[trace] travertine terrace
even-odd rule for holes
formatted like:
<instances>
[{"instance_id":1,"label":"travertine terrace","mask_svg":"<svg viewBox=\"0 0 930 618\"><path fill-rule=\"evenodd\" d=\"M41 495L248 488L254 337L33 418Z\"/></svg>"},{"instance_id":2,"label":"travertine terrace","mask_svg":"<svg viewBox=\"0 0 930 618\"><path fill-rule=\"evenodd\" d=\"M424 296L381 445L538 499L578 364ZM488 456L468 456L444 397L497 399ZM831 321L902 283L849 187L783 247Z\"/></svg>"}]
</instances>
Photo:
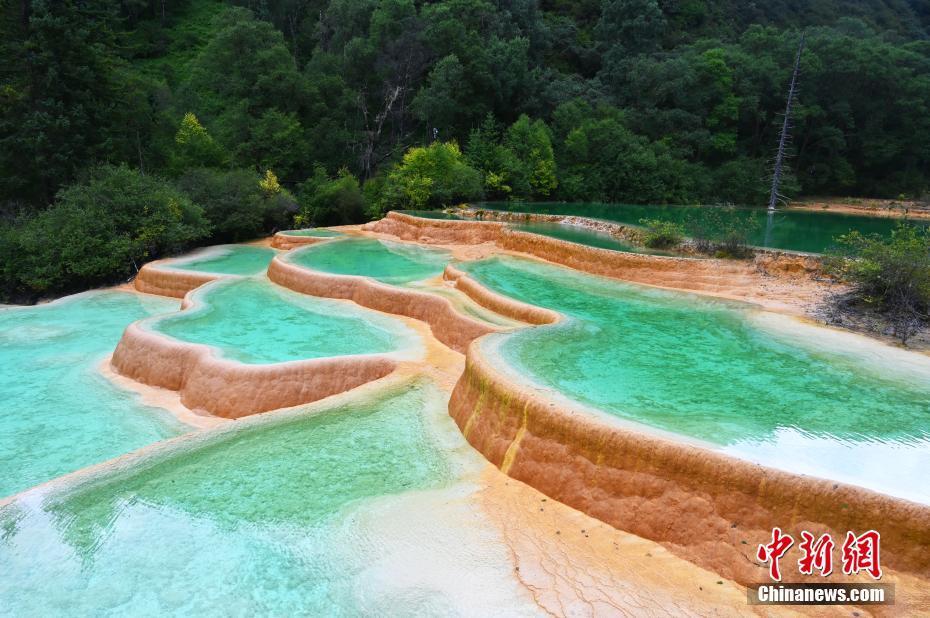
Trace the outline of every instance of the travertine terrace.
<instances>
[{"instance_id":1,"label":"travertine terrace","mask_svg":"<svg viewBox=\"0 0 930 618\"><path fill-rule=\"evenodd\" d=\"M450 300L424 290L386 284L366 277L317 272L291 263L285 253L273 257L266 273L270 281L302 294L351 301L368 308L422 322L439 342L456 353L445 369L460 375L449 402L449 412L467 441L503 473L614 527L661 544L680 557L744 585L763 579L765 569L754 557L756 542L775 526L789 524L839 536L846 530L882 526L884 561L906 589L930 578L930 508L854 486L771 469L656 433L612 422L601 414L547 395L516 381L498 365L494 345L487 345L486 336L505 330L459 312ZM502 222L431 220L391 212L385 219L344 233L444 246L458 256L521 255L616 279L763 303L773 308L798 313L787 287L770 284L783 278L803 278L814 270L805 256L768 254L760 264L622 253L511 230ZM183 405L232 418L321 399L378 380L398 370L400 364L389 356L348 357L284 363L256 368L219 358L207 347L171 341L137 324L128 327L111 361L115 371L143 383L179 391ZM561 321L559 313L524 303L487 289L451 263L442 275L445 282L489 310L525 324L524 329ZM195 288L218 277L166 269L154 262L141 271L135 286L141 291L186 297L186 306L197 305ZM276 236L272 246L287 249L328 241L323 238ZM802 294L813 294L806 279L799 284Z\"/></svg>"}]
</instances>

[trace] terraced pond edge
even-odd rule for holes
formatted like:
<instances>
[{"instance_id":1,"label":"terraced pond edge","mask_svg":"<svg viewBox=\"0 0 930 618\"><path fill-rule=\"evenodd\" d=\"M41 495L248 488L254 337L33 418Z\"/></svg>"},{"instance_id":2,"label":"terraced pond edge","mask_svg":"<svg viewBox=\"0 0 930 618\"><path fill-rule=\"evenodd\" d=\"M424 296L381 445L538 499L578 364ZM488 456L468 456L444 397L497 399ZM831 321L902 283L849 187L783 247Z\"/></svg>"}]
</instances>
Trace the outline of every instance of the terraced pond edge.
<instances>
[{"instance_id":1,"label":"terraced pond edge","mask_svg":"<svg viewBox=\"0 0 930 618\"><path fill-rule=\"evenodd\" d=\"M479 337L499 330L458 312L449 300L433 294L386 284L366 277L325 273L289 263L284 256L276 256L269 265L268 276L270 280L293 291L313 296L349 300L364 307L391 314L406 316L427 323L436 338L451 349L464 353L470 343Z\"/></svg>"},{"instance_id":2,"label":"terraced pond edge","mask_svg":"<svg viewBox=\"0 0 930 618\"><path fill-rule=\"evenodd\" d=\"M111 358L111 367L119 374L144 384L180 392L181 404L190 409L199 409L224 418L239 418L253 414L312 402L356 387L385 376L394 371L399 363L389 355L376 354L318 358L261 365L246 364L220 357L215 349L203 344L183 342L145 328L144 323L136 322L127 327ZM201 302L195 292L185 297L184 310L194 310Z\"/></svg>"},{"instance_id":3,"label":"terraced pond edge","mask_svg":"<svg viewBox=\"0 0 930 618\"><path fill-rule=\"evenodd\" d=\"M930 577L930 556L922 549L930 545L930 507L848 484L776 470L695 445L607 422L583 407L553 401L531 388L515 382L495 367L500 363L488 341L475 341L467 351L465 371L452 393L448 410L468 442L505 473L551 497L615 527L664 544L684 558L746 585L765 579L765 567L755 560L755 545L744 541L765 537L773 527L791 525L841 538L846 530L867 530L881 522L883 561L895 570Z\"/></svg>"},{"instance_id":4,"label":"terraced pond edge","mask_svg":"<svg viewBox=\"0 0 930 618\"><path fill-rule=\"evenodd\" d=\"M276 249L285 250L290 250L304 246L326 242L339 238L339 235L327 236L317 236L293 234L288 231L281 231L274 234L271 241L271 247Z\"/></svg>"},{"instance_id":5,"label":"terraced pond edge","mask_svg":"<svg viewBox=\"0 0 930 618\"><path fill-rule=\"evenodd\" d=\"M426 219L391 211L385 218L364 226L366 230L393 235L403 240L432 244L479 244L491 242L503 250L526 254L557 264L592 274L606 276L636 283L694 291L712 291L732 285L733 281L756 279L764 272L771 275L808 275L817 272L819 262L811 256L782 253L762 253L753 261L710 259L630 253L587 246L536 234L508 229L506 222Z\"/></svg>"}]
</instances>

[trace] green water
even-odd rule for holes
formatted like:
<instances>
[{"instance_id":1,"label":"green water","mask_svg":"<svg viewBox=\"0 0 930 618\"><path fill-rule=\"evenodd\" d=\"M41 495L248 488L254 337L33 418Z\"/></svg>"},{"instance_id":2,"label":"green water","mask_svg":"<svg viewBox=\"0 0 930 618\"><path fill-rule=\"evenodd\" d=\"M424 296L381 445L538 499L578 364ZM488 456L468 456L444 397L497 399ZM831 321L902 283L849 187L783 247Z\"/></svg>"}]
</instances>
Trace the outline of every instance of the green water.
<instances>
[{"instance_id":1,"label":"green water","mask_svg":"<svg viewBox=\"0 0 930 618\"><path fill-rule=\"evenodd\" d=\"M233 430L191 447L181 446L122 472L112 473L69 490L27 497L0 511L0 584L1 612L12 615L225 616L489 615L534 613L532 599L514 585L508 550L468 499L473 488L461 480L482 468L445 412L446 399L429 383L396 387L369 402L355 400L321 412L239 422Z\"/></svg>"},{"instance_id":2,"label":"green water","mask_svg":"<svg viewBox=\"0 0 930 618\"><path fill-rule=\"evenodd\" d=\"M399 210L398 212L416 217L429 219L450 220L463 220L463 218L456 215L437 210Z\"/></svg>"},{"instance_id":3,"label":"green water","mask_svg":"<svg viewBox=\"0 0 930 618\"><path fill-rule=\"evenodd\" d=\"M668 252L658 251L636 246L622 241L608 233L586 228L581 226L548 222L510 222L507 226L515 230L537 234L588 246L621 251L653 254L658 255L669 255ZM418 210L403 210L402 213L422 218L449 220L465 220L458 216L440 211Z\"/></svg>"},{"instance_id":4,"label":"green water","mask_svg":"<svg viewBox=\"0 0 930 618\"><path fill-rule=\"evenodd\" d=\"M169 268L184 270L212 273L249 276L264 273L275 254L274 250L266 247L243 245L220 245L206 250L200 255L190 258L185 258L168 264Z\"/></svg>"},{"instance_id":5,"label":"green water","mask_svg":"<svg viewBox=\"0 0 930 618\"><path fill-rule=\"evenodd\" d=\"M0 497L12 494L55 477L116 456L161 439L183 433L184 427L164 411L142 405L136 396L112 385L99 371L99 366L116 345L125 327L139 318L177 310L177 301L114 291L85 293L37 307L0 309Z\"/></svg>"},{"instance_id":6,"label":"green water","mask_svg":"<svg viewBox=\"0 0 930 618\"><path fill-rule=\"evenodd\" d=\"M342 236L343 234L340 232L332 230L320 228L308 228L310 229L288 230L283 231L280 233L292 236L303 236L327 238Z\"/></svg>"},{"instance_id":7,"label":"green water","mask_svg":"<svg viewBox=\"0 0 930 618\"><path fill-rule=\"evenodd\" d=\"M835 245L834 238L854 229L866 234L875 233L888 236L897 223L894 219L825 212L794 210L780 210L774 216L770 226L765 211L757 209L739 209L726 216L735 218L740 228L749 230L749 245L817 253L821 253ZM688 232L693 234L695 222L708 207L578 203L533 203L496 202L478 205L486 208L517 212L579 216L583 216L639 226L640 219L659 219L683 224Z\"/></svg>"},{"instance_id":8,"label":"green water","mask_svg":"<svg viewBox=\"0 0 930 618\"><path fill-rule=\"evenodd\" d=\"M416 335L400 321L349 303L306 296L279 287L264 279L239 279L213 283L196 293L203 306L153 321L148 327L180 340L212 346L219 349L224 357L246 363L263 364L332 356L391 352L416 346Z\"/></svg>"},{"instance_id":9,"label":"green water","mask_svg":"<svg viewBox=\"0 0 930 618\"><path fill-rule=\"evenodd\" d=\"M441 275L452 256L447 251L415 245L371 239L351 238L307 247L291 252L287 259L296 265L333 274L365 276L390 284L404 284Z\"/></svg>"},{"instance_id":10,"label":"green water","mask_svg":"<svg viewBox=\"0 0 930 618\"><path fill-rule=\"evenodd\" d=\"M509 365L536 384L621 418L712 443L729 452L781 467L853 482L930 503L930 487L924 478L930 464L930 363L922 357L875 344L859 349L851 341L833 342L833 332L792 322L785 329L740 305L624 284L529 260L495 258L462 265L474 278L491 289L525 302L556 310L569 318L565 322L492 338ZM881 354L905 355L889 363ZM904 369L912 361L916 369Z\"/></svg>"},{"instance_id":11,"label":"green water","mask_svg":"<svg viewBox=\"0 0 930 618\"><path fill-rule=\"evenodd\" d=\"M509 226L516 230L538 234L593 247L631 252L648 252L644 250L619 240L607 233L589 229L579 226L561 224L557 223L535 222L531 223L513 223Z\"/></svg>"}]
</instances>

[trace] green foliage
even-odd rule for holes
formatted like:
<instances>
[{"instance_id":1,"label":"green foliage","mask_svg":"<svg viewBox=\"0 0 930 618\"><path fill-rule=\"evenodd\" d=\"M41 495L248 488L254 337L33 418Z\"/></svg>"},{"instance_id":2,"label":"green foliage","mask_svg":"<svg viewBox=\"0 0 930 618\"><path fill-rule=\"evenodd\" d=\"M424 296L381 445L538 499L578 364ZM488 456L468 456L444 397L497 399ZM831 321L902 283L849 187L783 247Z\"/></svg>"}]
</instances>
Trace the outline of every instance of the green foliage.
<instances>
[{"instance_id":1,"label":"green foliage","mask_svg":"<svg viewBox=\"0 0 930 618\"><path fill-rule=\"evenodd\" d=\"M684 227L680 224L673 222L654 219L641 219L640 224L646 228L646 234L644 242L647 247L656 248L668 248L673 247L681 243L684 237Z\"/></svg>"},{"instance_id":2,"label":"green foliage","mask_svg":"<svg viewBox=\"0 0 930 618\"><path fill-rule=\"evenodd\" d=\"M237 242L251 239L286 226L296 206L294 198L278 186L276 191L268 191L262 186L263 178L253 171L244 169L222 170L201 168L190 170L177 180L177 186L201 207L212 228L211 240L218 242Z\"/></svg>"},{"instance_id":3,"label":"green foliage","mask_svg":"<svg viewBox=\"0 0 930 618\"><path fill-rule=\"evenodd\" d=\"M524 114L507 130L506 144L520 163L530 191L528 197L544 198L550 196L558 185L555 158L548 127L542 120L532 121Z\"/></svg>"},{"instance_id":4,"label":"green foliage","mask_svg":"<svg viewBox=\"0 0 930 618\"><path fill-rule=\"evenodd\" d=\"M366 201L357 178L344 168L333 178L328 177L323 167L317 166L313 176L299 186L298 195L300 210L294 222L299 226L325 226L354 224L362 222L366 219Z\"/></svg>"},{"instance_id":5,"label":"green foliage","mask_svg":"<svg viewBox=\"0 0 930 618\"><path fill-rule=\"evenodd\" d=\"M103 166L92 171L86 181L72 186L60 192L53 206L38 214L21 220L10 226L0 238L5 245L0 251L5 257L0 274L5 298L20 299L83 289L126 279L145 261L180 251L208 235L209 227L201 208L168 182L152 176L145 176L124 166Z\"/></svg>"},{"instance_id":6,"label":"green foliage","mask_svg":"<svg viewBox=\"0 0 930 618\"><path fill-rule=\"evenodd\" d=\"M233 163L240 167L274 168L283 178L289 178L298 172L307 147L303 127L297 115L306 97L306 83L285 44L282 34L269 23L256 19L248 11L236 9L224 12L217 17L217 32L192 62L189 79L182 85L180 99L189 109L196 110L215 131L216 139L231 155Z\"/></svg>"},{"instance_id":7,"label":"green foliage","mask_svg":"<svg viewBox=\"0 0 930 618\"><path fill-rule=\"evenodd\" d=\"M174 146L171 153L171 169L176 174L180 174L189 169L201 167L218 167L223 165L225 158L222 148L215 142L193 113L187 112L183 118L174 139Z\"/></svg>"},{"instance_id":8,"label":"green foliage","mask_svg":"<svg viewBox=\"0 0 930 618\"><path fill-rule=\"evenodd\" d=\"M86 163L105 156L118 160L128 155L120 135L125 117L120 101L124 93L117 69L120 60L112 52L114 18L109 3L99 0L84 2L61 0L1 3L2 21L0 60L0 107L0 198L44 206L61 186L71 181Z\"/></svg>"},{"instance_id":9,"label":"green foliage","mask_svg":"<svg viewBox=\"0 0 930 618\"><path fill-rule=\"evenodd\" d=\"M867 304L874 305L889 315L896 334L904 343L927 319L930 306L930 228L901 222L894 230L890 239L877 236L866 236L856 231L838 238L840 249L827 262L828 269L853 284L856 296Z\"/></svg>"},{"instance_id":10,"label":"green foliage","mask_svg":"<svg viewBox=\"0 0 930 618\"><path fill-rule=\"evenodd\" d=\"M28 220L51 204L54 196L103 162L131 165L146 174L181 178L201 174L219 193L216 204L197 191L210 211L231 213L228 225L213 217L219 239L243 236L278 226L266 218L258 225L251 196L239 210L229 195L247 195L244 171L274 171L283 187L315 175L313 162L342 173L319 183L340 205L326 208L310 180L302 188L304 216L339 222L377 216L392 207L433 207L479 197L663 203L764 204L771 157L800 30L806 33L790 165L781 189L788 194L914 197L930 193L930 26L920 2L861 0L745 3L734 0L560 0L556 2L465 0L260 0L126 0L30 0L0 5L0 218L24 211ZM739 250L738 231L705 241L713 251ZM289 216L285 194L280 208L260 209L284 226ZM214 182L232 167L228 191ZM465 144L465 158L447 149L450 142ZM361 201L349 176L364 180Z\"/></svg>"},{"instance_id":11,"label":"green foliage","mask_svg":"<svg viewBox=\"0 0 930 618\"><path fill-rule=\"evenodd\" d=\"M467 164L456 142L435 142L427 147L414 147L406 152L400 164L389 173L383 189L383 198L386 208L420 209L440 207L481 198L483 194L481 174Z\"/></svg>"},{"instance_id":12,"label":"green foliage","mask_svg":"<svg viewBox=\"0 0 930 618\"><path fill-rule=\"evenodd\" d=\"M751 256L752 250L748 243L752 234L761 224L761 216L759 210L745 210L739 211L732 206L705 207L685 221L685 229L694 242L698 251L724 258L743 258Z\"/></svg>"}]
</instances>

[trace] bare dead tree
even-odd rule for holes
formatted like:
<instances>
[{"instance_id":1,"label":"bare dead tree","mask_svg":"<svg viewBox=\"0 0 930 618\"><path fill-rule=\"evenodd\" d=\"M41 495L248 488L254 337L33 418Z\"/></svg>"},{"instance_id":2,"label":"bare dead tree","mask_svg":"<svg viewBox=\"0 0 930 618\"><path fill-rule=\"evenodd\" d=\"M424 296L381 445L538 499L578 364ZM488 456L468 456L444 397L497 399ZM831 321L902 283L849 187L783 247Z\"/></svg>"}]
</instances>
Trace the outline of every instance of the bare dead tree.
<instances>
[{"instance_id":1,"label":"bare dead tree","mask_svg":"<svg viewBox=\"0 0 930 618\"><path fill-rule=\"evenodd\" d=\"M779 143L773 167L771 189L768 207L769 214L775 211L777 202L786 199L779 192L784 163L786 148L790 142L791 122L791 116L792 106L797 95L797 82L799 73L801 56L804 44L804 35L802 31L788 92L785 112L779 138Z\"/></svg>"},{"instance_id":2,"label":"bare dead tree","mask_svg":"<svg viewBox=\"0 0 930 618\"><path fill-rule=\"evenodd\" d=\"M403 90L401 85L386 89L384 103L381 110L371 118L365 101L364 93L360 94L358 100L364 123L364 139L360 161L364 178L369 179L372 174L374 159L374 151L380 139L386 119L391 115L393 108Z\"/></svg>"}]
</instances>

